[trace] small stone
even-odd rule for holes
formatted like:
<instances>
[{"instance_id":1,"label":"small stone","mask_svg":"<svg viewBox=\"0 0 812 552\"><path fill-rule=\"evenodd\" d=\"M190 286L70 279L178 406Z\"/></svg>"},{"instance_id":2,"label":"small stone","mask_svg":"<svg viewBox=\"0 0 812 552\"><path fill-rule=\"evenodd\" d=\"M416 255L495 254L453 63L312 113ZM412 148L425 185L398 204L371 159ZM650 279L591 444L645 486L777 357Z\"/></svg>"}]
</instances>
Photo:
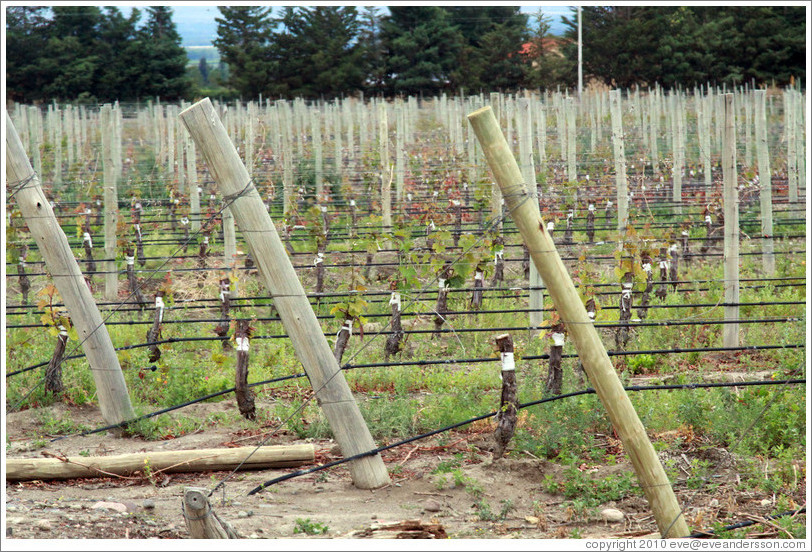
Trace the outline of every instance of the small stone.
<instances>
[{"instance_id":1,"label":"small stone","mask_svg":"<svg viewBox=\"0 0 812 552\"><path fill-rule=\"evenodd\" d=\"M112 510L123 513L127 511L127 507L125 504L116 502L100 501L95 504L90 508L95 509L105 509Z\"/></svg>"},{"instance_id":2,"label":"small stone","mask_svg":"<svg viewBox=\"0 0 812 552\"><path fill-rule=\"evenodd\" d=\"M155 501L152 499L144 499L142 503L142 508L149 510L153 509L157 506L156 505Z\"/></svg>"},{"instance_id":3,"label":"small stone","mask_svg":"<svg viewBox=\"0 0 812 552\"><path fill-rule=\"evenodd\" d=\"M80 510L84 508L84 506L80 503L72 503L68 505L68 508L72 510Z\"/></svg>"},{"instance_id":4,"label":"small stone","mask_svg":"<svg viewBox=\"0 0 812 552\"><path fill-rule=\"evenodd\" d=\"M762 499L760 503L762 507L768 507L772 505L772 501L769 499L765 499L767 498L763 499Z\"/></svg>"},{"instance_id":5,"label":"small stone","mask_svg":"<svg viewBox=\"0 0 812 552\"><path fill-rule=\"evenodd\" d=\"M252 533L247 537L250 539L259 539L260 537L256 533Z\"/></svg>"},{"instance_id":6,"label":"small stone","mask_svg":"<svg viewBox=\"0 0 812 552\"><path fill-rule=\"evenodd\" d=\"M719 507L719 500L714 498L714 499L711 500L708 507L715 508Z\"/></svg>"},{"instance_id":7,"label":"small stone","mask_svg":"<svg viewBox=\"0 0 812 552\"><path fill-rule=\"evenodd\" d=\"M525 516L525 521L531 524L536 525L540 522L540 518L533 516Z\"/></svg>"},{"instance_id":8,"label":"small stone","mask_svg":"<svg viewBox=\"0 0 812 552\"><path fill-rule=\"evenodd\" d=\"M442 510L441 504L437 500L429 499L424 502L424 509L429 512L438 512Z\"/></svg>"},{"instance_id":9,"label":"small stone","mask_svg":"<svg viewBox=\"0 0 812 552\"><path fill-rule=\"evenodd\" d=\"M20 507L14 505L10 505L6 507L6 511L9 512L16 512L20 511Z\"/></svg>"},{"instance_id":10,"label":"small stone","mask_svg":"<svg viewBox=\"0 0 812 552\"><path fill-rule=\"evenodd\" d=\"M238 518L245 518L249 517L250 514L246 511L239 511L237 515Z\"/></svg>"},{"instance_id":11,"label":"small stone","mask_svg":"<svg viewBox=\"0 0 812 552\"><path fill-rule=\"evenodd\" d=\"M52 527L50 521L46 519L42 520L38 520L35 524L35 527L41 531L51 531Z\"/></svg>"},{"instance_id":12,"label":"small stone","mask_svg":"<svg viewBox=\"0 0 812 552\"><path fill-rule=\"evenodd\" d=\"M601 516L605 521L614 523L619 522L623 520L625 516L623 512L617 509L611 508L604 508L600 513Z\"/></svg>"}]
</instances>

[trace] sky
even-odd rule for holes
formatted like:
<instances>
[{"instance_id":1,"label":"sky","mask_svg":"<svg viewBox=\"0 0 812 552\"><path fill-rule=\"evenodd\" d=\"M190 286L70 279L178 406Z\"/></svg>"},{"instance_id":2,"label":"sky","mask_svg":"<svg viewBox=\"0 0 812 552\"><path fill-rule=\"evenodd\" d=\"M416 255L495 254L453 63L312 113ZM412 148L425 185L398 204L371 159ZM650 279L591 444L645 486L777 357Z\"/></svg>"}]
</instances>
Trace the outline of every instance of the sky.
<instances>
[{"instance_id":1,"label":"sky","mask_svg":"<svg viewBox=\"0 0 812 552\"><path fill-rule=\"evenodd\" d=\"M181 35L184 46L198 46L207 45L216 37L216 24L214 20L219 14L217 5L229 4L221 0L220 2L175 2L170 4L174 12L174 20ZM536 2L531 3L517 2L488 2L493 4L522 5L522 12L532 14L540 10L551 19L551 32L556 35L563 33L564 29L560 16L565 15L571 15L569 6L556 3ZM103 5L117 5L126 16L133 7L143 8L147 6L162 3L160 2L130 2L125 3L107 2ZM385 6L389 4L419 4L419 2L378 2L374 1L358 2L342 2L338 1L333 4L342 4L363 6L374 5ZM279 6L297 4L297 2L258 2L255 4L275 5ZM462 6L468 2L455 2ZM307 5L307 2L299 2L300 5ZM436 2L437 6L445 2ZM320 2L324 4L334 2Z\"/></svg>"}]
</instances>

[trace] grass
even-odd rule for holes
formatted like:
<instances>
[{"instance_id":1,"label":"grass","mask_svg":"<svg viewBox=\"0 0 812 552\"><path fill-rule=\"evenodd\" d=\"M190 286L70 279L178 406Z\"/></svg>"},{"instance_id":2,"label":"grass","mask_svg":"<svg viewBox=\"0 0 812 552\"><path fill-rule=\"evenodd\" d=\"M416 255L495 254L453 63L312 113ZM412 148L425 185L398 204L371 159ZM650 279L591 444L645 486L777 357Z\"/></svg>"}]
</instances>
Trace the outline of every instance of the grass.
<instances>
[{"instance_id":1,"label":"grass","mask_svg":"<svg viewBox=\"0 0 812 552\"><path fill-rule=\"evenodd\" d=\"M777 500L789 501L804 478L806 436L805 389L796 385L767 387L653 391L629 394L658 451L680 451L696 445L730 448L742 461L742 488L777 494ZM350 369L344 373L376 442L390 442L498 410L501 385L500 369L490 333L456 333L433 339L430 334L410 335L405 352L392 360L494 358L493 362L394 366ZM585 518L597 505L639 492L627 477L616 476L594 481L575 468L582 463L615 464L620 453L607 449L603 439L614 431L597 396L583 395L522 410L513 444L514 456L524 451L566 466L564 480L549 482L549 489L565 496L574 515ZM233 387L236 355L212 341L161 344L162 358L150 364L146 347L121 351L117 354L137 413L146 413ZM721 347L722 333L720 325L664 325L669 320L705 320L723 317L722 306L691 306L723 301L723 268L716 258L680 262L680 279L690 282L661 300L652 297L651 307L646 321L664 324L632 329L628 350ZM164 415L133 424L131 432L147 440L174 438L204 427L253 428L281 423L298 438L326 438L332 435L306 378L296 378L254 389L264 404L257 422L246 422L235 412L206 416ZM641 374L673 383L699 383L711 373L733 370L745 373L768 371L773 378L798 377L798 368L805 364L805 349L781 349L720 356L701 352L660 354L650 353L613 358L624 383ZM71 405L96 405L93 379L85 358L63 362L64 393L60 398L44 395L41 368L7 379L7 407L39 408L38 435L66 435L91 428L49 415L47 408L59 400ZM805 305L743 305L741 319L795 317L801 322L740 325L742 344L805 344ZM303 372L288 339L252 339L249 381L260 381ZM514 330L520 402L536 400L545 395L546 360L522 361L522 357L547 353L549 342ZM50 358L55 341L41 327L7 330L6 367L10 372ZM490 506L476 490L482 486L465 474L464 462L457 459L436 473L438 484L463 486L477 500L475 510L481 520L504 519L512 505ZM779 287L778 282L759 288L743 281L740 298L745 304L805 300L804 287ZM453 316L447 325L459 330L472 327L495 328L524 325L525 316L506 312ZM343 360L354 365L381 362L383 338L367 334L362 341L353 338ZM671 472L690 489L708 489L712 466L696 458L685 473ZM147 325L108 325L115 347L142 344ZM212 323L164 324L163 337L213 337ZM200 289L189 273L174 273L177 295L216 296L210 281ZM777 255L776 277L806 276L802 255ZM217 316L216 309L196 310L177 302L165 319L184 321ZM564 358L564 392L577 391L590 384L575 377L576 358ZM486 298L482 309L507 311L527 307L525 298ZM239 272L240 296L266 295L259 278ZM597 322L612 322L618 319L615 296L601 296ZM595 265L596 283L613 285L600 290L618 292L611 265ZM742 256L741 278L761 277L760 256ZM280 322L255 321L255 336L285 335ZM369 320L386 323L389 307L385 301L368 304ZM109 314L108 322L149 321L149 313L125 312ZM449 293L449 309L468 310L469 293ZM237 312L240 317L269 317L272 308L251 306ZM347 284L349 269L328 272L328 280L338 287ZM329 341L334 337L341 322L328 316L321 322ZM436 276L426 264L414 267L422 286ZM177 246L149 246L150 256L172 256ZM10 317L14 324L39 324L39 314ZM599 330L607 349L615 349L613 329ZM432 301L416 302L410 309L431 316ZM146 180L132 184L146 195L159 195ZM613 244L597 245L589 254L612 255ZM477 244L472 253L485 260L488 252L483 244ZM312 241L295 242L298 251L312 252ZM798 248L792 243L776 242L777 251ZM416 296L415 290L404 290L404 306ZM387 281L368 283L369 288L385 289ZM80 352L75 342L69 342L67 355ZM330 315L326 302L316 308L319 314ZM704 229L694 226L691 236L704 237ZM743 241L743 253L760 246ZM564 354L577 352L568 338ZM414 226L414 240L419 243L421 227ZM803 234L805 226L782 229ZM345 249L341 244L330 243L330 251ZM150 261L150 268L159 268L164 261ZM335 222L332 228L346 228L345 222ZM38 252L32 251L28 260L38 260ZM678 437L661 437L676 430ZM611 237L601 231L597 240Z\"/></svg>"}]
</instances>

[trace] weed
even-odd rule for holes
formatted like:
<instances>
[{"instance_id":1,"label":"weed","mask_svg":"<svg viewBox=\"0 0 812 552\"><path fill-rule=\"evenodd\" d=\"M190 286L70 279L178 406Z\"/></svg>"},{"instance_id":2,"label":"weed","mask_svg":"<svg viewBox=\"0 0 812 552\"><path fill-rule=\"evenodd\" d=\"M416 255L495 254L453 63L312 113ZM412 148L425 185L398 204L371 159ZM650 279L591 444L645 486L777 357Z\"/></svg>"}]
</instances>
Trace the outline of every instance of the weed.
<instances>
[{"instance_id":1,"label":"weed","mask_svg":"<svg viewBox=\"0 0 812 552\"><path fill-rule=\"evenodd\" d=\"M328 526L318 522L314 522L307 518L297 518L295 522L294 534L298 534L303 533L309 535L326 534L330 530Z\"/></svg>"}]
</instances>

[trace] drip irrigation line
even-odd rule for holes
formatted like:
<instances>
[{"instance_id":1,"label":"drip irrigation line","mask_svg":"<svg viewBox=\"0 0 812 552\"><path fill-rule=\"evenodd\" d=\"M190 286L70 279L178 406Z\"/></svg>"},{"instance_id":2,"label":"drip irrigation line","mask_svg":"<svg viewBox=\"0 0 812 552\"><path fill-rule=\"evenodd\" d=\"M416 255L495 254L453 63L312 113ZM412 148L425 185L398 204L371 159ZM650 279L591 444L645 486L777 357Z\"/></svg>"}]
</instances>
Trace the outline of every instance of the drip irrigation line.
<instances>
[{"instance_id":1,"label":"drip irrigation line","mask_svg":"<svg viewBox=\"0 0 812 552\"><path fill-rule=\"evenodd\" d=\"M307 294L308 298L318 303L322 298L362 296L391 296L391 290L374 290L356 291L350 290L343 292L312 292ZM484 287L480 288L468 287L453 287L448 289L449 293L470 292L477 290L485 292L503 292L507 294L498 298L516 297L515 292L519 291L538 290L547 288L525 285L509 287ZM739 282L772 282L801 281L795 284L786 284L786 286L793 287L805 286L805 276L797 277L780 277L740 278ZM707 289L687 289L688 286L705 283L718 282L718 280L664 281L657 280L655 284L665 283L671 285L676 284L685 288L677 291L707 291ZM181 309L186 308L187 303L220 303L218 298L198 298L196 299L176 299L175 304L184 305L176 308ZM233 308L238 300L249 302L267 300L273 300L273 296L257 296L230 297ZM36 305L7 305L6 309L30 309L37 308ZM618 287L620 283L594 283L591 287ZM119 305L119 302L108 302L98 301L97 306ZM751 286L743 289L758 289L765 286ZM60 303L54 303L53 307L65 307ZM270 302L253 306L271 306ZM620 292L607 292L608 295L615 295ZM42 314L44 311L36 311L31 314ZM154 306L149 305L146 309L154 310ZM579 288L580 284L575 284L575 288ZM427 294L435 290L427 290ZM775 288L783 284L776 284ZM407 289L400 292L407 293Z\"/></svg>"},{"instance_id":2,"label":"drip irrigation line","mask_svg":"<svg viewBox=\"0 0 812 552\"><path fill-rule=\"evenodd\" d=\"M708 538L713 536L719 531L730 531L754 525L762 522L755 520L748 520L725 526L719 530L708 530L696 531L690 534L687 538ZM790 516L794 517L798 515L806 514L806 506L796 510L786 511L776 514L763 516L763 519L768 521Z\"/></svg>"},{"instance_id":3,"label":"drip irrigation line","mask_svg":"<svg viewBox=\"0 0 812 552\"><path fill-rule=\"evenodd\" d=\"M298 470L265 482L248 492L249 496L257 493L272 485L297 477L320 471L354 460L369 456L419 440L488 418L496 416L498 411L479 416L438 429L349 457L340 459L304 470ZM737 384L724 383L680 384L653 386L631 386L623 388L628 392L660 390L694 389L720 387L740 387L762 385L797 384L806 384L805 378L795 380L741 382ZM555 396L517 405L519 410L533 406L577 396L596 393L595 389L590 388L579 391Z\"/></svg>"},{"instance_id":4,"label":"drip irrigation line","mask_svg":"<svg viewBox=\"0 0 812 552\"><path fill-rule=\"evenodd\" d=\"M218 266L175 268L164 268L166 262L174 258L169 256L163 264L159 267L147 269L134 269L135 274L145 273L150 274L156 274L160 272L173 272L177 273L198 272L230 271L234 269L229 266ZM400 267L402 263L394 262L382 262L359 265L353 264L324 264L324 268L354 268L359 269L367 267ZM585 257L594 264L604 261L616 262L616 258L612 255L599 255ZM114 273L122 275L127 273L126 268L122 270L108 271L99 270L82 272L83 276L90 276ZM790 250L786 251L771 251L772 256L806 254L806 250ZM724 257L724 253L691 253L691 259L702 257L713 258ZM753 251L751 252L740 252L739 256L763 256L765 251ZM514 263L525 262L524 258L504 257L504 263ZM305 265L293 265L294 270L311 270L316 268L311 264ZM25 274L29 277L55 275L47 272L34 272ZM417 267L432 266L432 262L410 263L406 266ZM209 253L204 258L222 261L222 255ZM257 270L256 267L235 267L240 271L250 271ZM580 257L561 257L562 261L578 261ZM6 277L11 279L19 275L7 273ZM101 262L97 259L91 260L82 260L79 262Z\"/></svg>"},{"instance_id":5,"label":"drip irrigation line","mask_svg":"<svg viewBox=\"0 0 812 552\"><path fill-rule=\"evenodd\" d=\"M768 302L724 303L726 302L693 304L665 305L654 304L643 307L633 305L631 309L670 309L693 308L766 306L791 305L805 305L806 301L774 301ZM490 309L470 310L447 310L442 314L450 315L511 314L538 312L556 312L553 306L543 308L522 308L494 310ZM194 318L196 319L163 320L161 324L184 324L217 323L222 322L225 318ZM109 321L105 324L109 326L120 325L153 325L153 320L127 320L125 321ZM5 324L7 329L43 328L41 324ZM281 322L281 317L253 317L248 320L260 322ZM430 312L420 311L409 312L403 311L401 317L419 317L431 314ZM366 313L365 318L377 318L390 317L391 313ZM271 304L264 305L230 305L231 309L250 308L256 308L262 306L274 306ZM320 320L334 320L335 316L327 314L319 315L315 317ZM619 305L602 305L600 310L619 310ZM318 302L317 305L339 304L342 302ZM207 307L199 306L190 308L209 309L215 309L217 306ZM155 307L146 307L143 311L154 311ZM123 309L119 311L139 311L143 309ZM164 309L165 314L171 313L173 309ZM7 313L13 315L28 314L26 313ZM367 301L381 303L386 301ZM36 314L43 311L38 311L31 314ZM238 318L234 320L243 320Z\"/></svg>"},{"instance_id":6,"label":"drip irrigation line","mask_svg":"<svg viewBox=\"0 0 812 552\"><path fill-rule=\"evenodd\" d=\"M624 351L616 350L607 350L607 356L632 356L640 354L670 354L720 352L790 349L804 348L806 344L782 344L780 345L746 345L731 347L674 348L668 349L631 350ZM446 365L469 364L499 361L498 357L482 357L476 358L421 360L394 362L384 362L357 364L345 363L340 367L346 369L411 366ZM230 338L220 336L200 338L170 338L165 340L121 347L114 350L130 350L155 345L179 342L227 340ZM7 378L43 367L48 365L49 361L45 361L40 363L14 371L5 373ZM544 360L549 359L549 354L518 356L517 361ZM63 357L63 362L85 357L84 353ZM575 353L562 354L562 358L575 358L579 356ZM255 339L267 339L269 336L260 336Z\"/></svg>"}]
</instances>

